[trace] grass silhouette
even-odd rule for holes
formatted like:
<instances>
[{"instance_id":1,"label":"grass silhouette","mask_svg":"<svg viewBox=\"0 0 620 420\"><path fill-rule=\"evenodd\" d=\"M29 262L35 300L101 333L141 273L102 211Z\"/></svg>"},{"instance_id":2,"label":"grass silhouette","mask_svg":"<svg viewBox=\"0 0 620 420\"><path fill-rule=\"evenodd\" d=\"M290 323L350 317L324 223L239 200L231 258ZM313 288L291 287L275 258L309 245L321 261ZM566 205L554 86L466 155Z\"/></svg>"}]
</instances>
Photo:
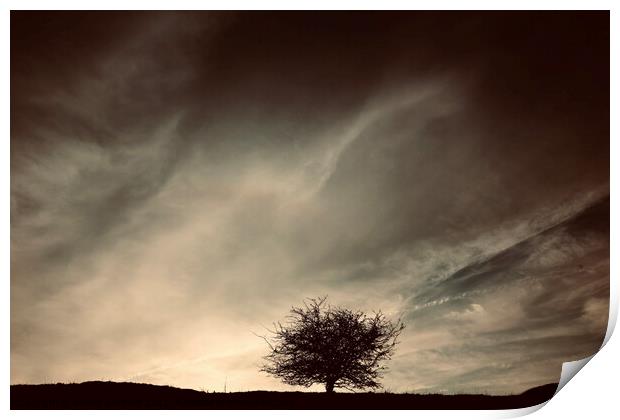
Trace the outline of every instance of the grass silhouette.
<instances>
[{"instance_id":1,"label":"grass silhouette","mask_svg":"<svg viewBox=\"0 0 620 420\"><path fill-rule=\"evenodd\" d=\"M458 395L391 393L384 392L366 393L333 393L252 391L248 392L215 393L157 385L123 382L113 382L94 381L90 382L65 384L15 385L10 386L10 406L12 410L27 409L409 409L505 409L529 407L550 400L557 388L557 384L549 384L530 389L521 394L497 396L478 394L464 394Z\"/></svg>"}]
</instances>

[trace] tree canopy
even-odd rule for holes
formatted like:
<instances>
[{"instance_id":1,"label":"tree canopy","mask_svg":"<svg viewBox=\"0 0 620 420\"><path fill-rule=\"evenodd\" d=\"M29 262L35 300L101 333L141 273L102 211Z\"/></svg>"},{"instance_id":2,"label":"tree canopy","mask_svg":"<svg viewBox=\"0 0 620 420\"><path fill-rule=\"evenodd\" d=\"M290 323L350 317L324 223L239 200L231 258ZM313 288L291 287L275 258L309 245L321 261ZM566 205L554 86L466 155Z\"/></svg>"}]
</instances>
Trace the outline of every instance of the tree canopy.
<instances>
[{"instance_id":1,"label":"tree canopy","mask_svg":"<svg viewBox=\"0 0 620 420\"><path fill-rule=\"evenodd\" d=\"M263 337L270 347L271 351L265 358L266 362L261 370L280 379L287 384L309 387L314 384L324 384L327 392L333 392L335 388L356 389L366 389L381 388L379 380L386 369L384 362L390 360L398 343L397 338L405 327L401 320L392 323L381 311L368 315L363 312L328 305L326 297L305 300L303 307L293 307L285 323L275 323L272 337Z\"/></svg>"}]
</instances>

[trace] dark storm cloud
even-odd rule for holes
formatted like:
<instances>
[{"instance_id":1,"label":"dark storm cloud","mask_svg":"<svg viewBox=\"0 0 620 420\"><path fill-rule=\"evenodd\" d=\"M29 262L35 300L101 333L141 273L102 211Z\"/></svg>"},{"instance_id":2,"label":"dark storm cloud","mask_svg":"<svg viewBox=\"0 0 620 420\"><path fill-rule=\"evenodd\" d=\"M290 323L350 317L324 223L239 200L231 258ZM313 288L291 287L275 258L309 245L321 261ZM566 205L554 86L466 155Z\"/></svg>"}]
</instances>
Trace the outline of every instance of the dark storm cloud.
<instances>
[{"instance_id":1,"label":"dark storm cloud","mask_svg":"<svg viewBox=\"0 0 620 420\"><path fill-rule=\"evenodd\" d=\"M12 12L11 101L12 381L127 379L200 387L218 386L226 375L242 389L282 387L256 371L264 345L250 333L282 317L290 306L307 296L327 294L337 303L404 316L409 324L385 385L394 390L517 392L558 378L561 362L591 354L600 345L607 317L609 265L609 104L608 13L360 13L238 13Z\"/></svg>"}]
</instances>

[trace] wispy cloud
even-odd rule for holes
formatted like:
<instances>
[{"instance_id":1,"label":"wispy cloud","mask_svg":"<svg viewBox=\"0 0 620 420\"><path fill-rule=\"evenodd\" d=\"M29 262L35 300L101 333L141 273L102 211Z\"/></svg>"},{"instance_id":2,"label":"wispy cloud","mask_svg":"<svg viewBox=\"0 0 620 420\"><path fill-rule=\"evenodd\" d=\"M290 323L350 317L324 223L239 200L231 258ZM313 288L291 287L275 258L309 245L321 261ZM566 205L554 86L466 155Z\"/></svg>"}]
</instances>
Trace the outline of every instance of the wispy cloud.
<instances>
[{"instance_id":1,"label":"wispy cloud","mask_svg":"<svg viewBox=\"0 0 620 420\"><path fill-rule=\"evenodd\" d=\"M73 60L55 62L45 74L28 74L37 84L27 86L19 75L14 78L11 186L11 382L77 381L97 378L133 380L215 390L228 378L231 389L289 389L258 371L265 344L253 334L282 317L305 297L328 294L332 303L404 317L408 325L384 383L394 391L428 390L513 392L558 379L560 362L595 351L605 327L609 268L606 139L587 145L574 137L575 130L551 116L545 121L492 108L496 97L484 85L485 66L456 63L428 53L425 45L406 45L396 36L392 53L384 53L365 38L360 57L327 21L324 38L338 41L319 45L282 21L269 33L269 15L256 21L243 14L178 14L128 15L118 23L118 39L99 38L97 28L75 28L68 17L68 29L49 49L70 58L82 50L64 50L79 31L97 49L82 55L80 66ZM18 50L37 52L11 60L20 69L33 58L50 59L38 43ZM403 61L412 54L434 63L433 72ZM372 55L383 65L360 72L359 60ZM281 30L306 47L283 47ZM244 46L251 37L262 37L253 49ZM21 20L12 29L32 24ZM401 23L405 32L417 26Z\"/></svg>"}]
</instances>

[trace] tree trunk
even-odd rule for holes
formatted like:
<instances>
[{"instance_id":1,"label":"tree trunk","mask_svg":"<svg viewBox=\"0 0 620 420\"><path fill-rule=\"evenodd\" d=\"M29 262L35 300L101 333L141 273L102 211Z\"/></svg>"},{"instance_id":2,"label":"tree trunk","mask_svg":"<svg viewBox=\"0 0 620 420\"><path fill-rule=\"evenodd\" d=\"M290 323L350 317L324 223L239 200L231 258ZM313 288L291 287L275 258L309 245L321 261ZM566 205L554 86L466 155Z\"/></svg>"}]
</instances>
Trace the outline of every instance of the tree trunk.
<instances>
[{"instance_id":1,"label":"tree trunk","mask_svg":"<svg viewBox=\"0 0 620 420\"><path fill-rule=\"evenodd\" d=\"M331 394L332 393L334 392L334 387L335 381L329 380L326 382L325 389L326 387L326 392Z\"/></svg>"}]
</instances>

